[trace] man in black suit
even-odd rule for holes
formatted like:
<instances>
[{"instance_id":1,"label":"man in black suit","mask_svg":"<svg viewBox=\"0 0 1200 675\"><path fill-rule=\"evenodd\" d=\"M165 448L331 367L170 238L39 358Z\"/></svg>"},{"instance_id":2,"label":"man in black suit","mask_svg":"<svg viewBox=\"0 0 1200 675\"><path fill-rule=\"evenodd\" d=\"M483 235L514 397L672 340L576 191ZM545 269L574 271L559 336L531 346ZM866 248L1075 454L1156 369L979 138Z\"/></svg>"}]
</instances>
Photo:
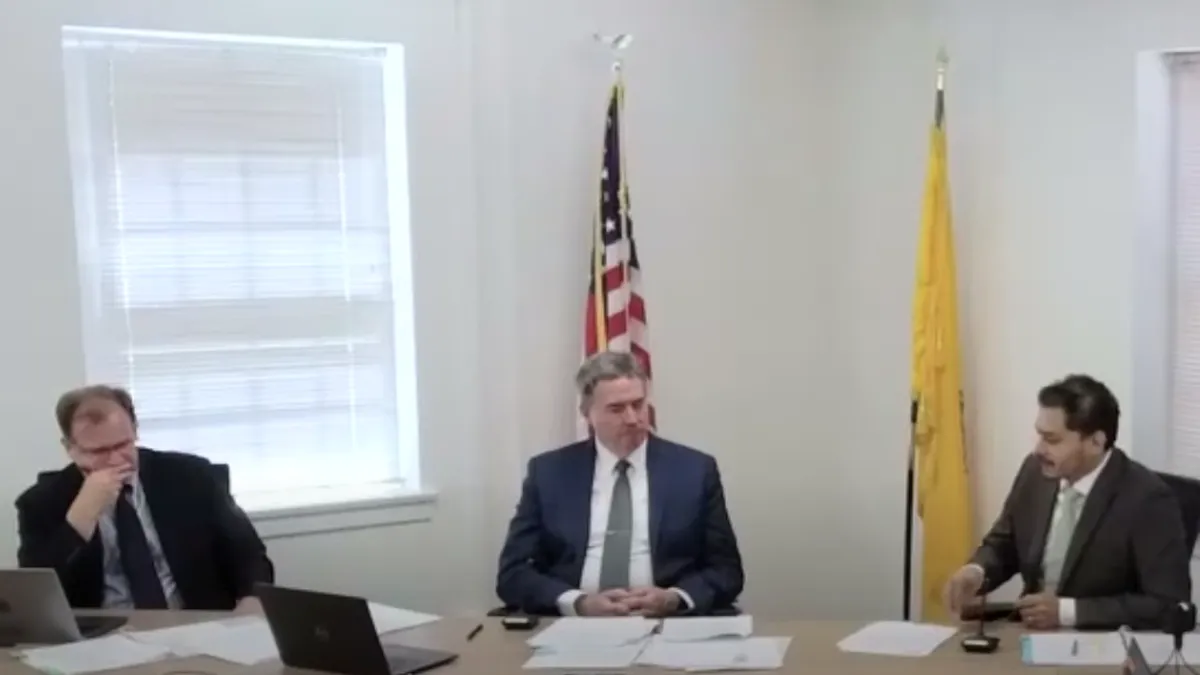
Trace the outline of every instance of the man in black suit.
<instances>
[{"instance_id":1,"label":"man in black suit","mask_svg":"<svg viewBox=\"0 0 1200 675\"><path fill-rule=\"evenodd\" d=\"M594 438L533 457L500 557L496 591L506 605L533 614L595 616L701 614L730 610L743 588L744 574L737 541L727 512L719 470L712 456L649 434L646 377L636 358L627 353L605 352L591 357L580 369L576 379L582 411L594 432Z\"/></svg>"},{"instance_id":2,"label":"man in black suit","mask_svg":"<svg viewBox=\"0 0 1200 675\"><path fill-rule=\"evenodd\" d=\"M137 447L137 416L129 393L116 387L94 386L71 391L61 397L55 410L63 444L74 464L58 471L44 473L16 500L20 544L17 556L21 567L52 568L57 572L71 606L85 608L228 610L256 611L259 607L251 592L256 582L273 582L273 569L252 523L236 505L208 460L189 454L157 451Z\"/></svg>"},{"instance_id":3,"label":"man in black suit","mask_svg":"<svg viewBox=\"0 0 1200 675\"><path fill-rule=\"evenodd\" d=\"M1087 375L1072 375L1039 391L1036 427L1039 442L1018 473L1000 515L971 560L948 581L944 597L951 613L958 613L981 592L989 592L1019 572L1024 577L1025 593L1017 603L1025 626L1045 630L1069 627L1112 630L1124 625L1140 630L1161 629L1165 611L1175 603L1191 601L1191 586L1182 515L1177 500L1162 479L1114 446L1118 431L1119 405L1106 386Z\"/></svg>"}]
</instances>

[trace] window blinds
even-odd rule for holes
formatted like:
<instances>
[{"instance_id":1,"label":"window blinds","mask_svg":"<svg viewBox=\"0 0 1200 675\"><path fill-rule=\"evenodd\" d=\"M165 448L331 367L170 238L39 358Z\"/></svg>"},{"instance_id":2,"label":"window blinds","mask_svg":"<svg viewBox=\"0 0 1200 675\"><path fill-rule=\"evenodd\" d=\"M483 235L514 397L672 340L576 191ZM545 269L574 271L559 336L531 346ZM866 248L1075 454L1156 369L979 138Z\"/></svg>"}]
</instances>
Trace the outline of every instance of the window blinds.
<instances>
[{"instance_id":1,"label":"window blinds","mask_svg":"<svg viewBox=\"0 0 1200 675\"><path fill-rule=\"evenodd\" d=\"M1174 257L1173 261L1174 289L1172 363L1172 431L1171 445L1172 471L1192 476L1200 476L1200 63L1195 56L1183 55L1172 59L1171 70L1174 150L1173 167Z\"/></svg>"},{"instance_id":2,"label":"window blinds","mask_svg":"<svg viewBox=\"0 0 1200 675\"><path fill-rule=\"evenodd\" d=\"M70 29L64 33L64 59L70 120L89 379L128 385L138 407L142 442L155 448L190 451L230 465L236 493L402 481L403 467L399 424L415 424L415 412L398 409L396 331L411 330L411 317L396 315L394 274L393 238L407 235L407 224L397 232L389 217L384 49L338 48Z\"/></svg>"}]
</instances>

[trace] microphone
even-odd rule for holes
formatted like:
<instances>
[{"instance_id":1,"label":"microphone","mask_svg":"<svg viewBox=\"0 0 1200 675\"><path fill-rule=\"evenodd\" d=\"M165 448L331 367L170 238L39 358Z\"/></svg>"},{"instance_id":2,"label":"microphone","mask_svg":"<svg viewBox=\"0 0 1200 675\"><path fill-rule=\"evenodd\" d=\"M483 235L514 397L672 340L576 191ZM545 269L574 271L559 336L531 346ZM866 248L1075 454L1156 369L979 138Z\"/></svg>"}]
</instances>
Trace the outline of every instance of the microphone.
<instances>
[{"instance_id":1,"label":"microphone","mask_svg":"<svg viewBox=\"0 0 1200 675\"><path fill-rule=\"evenodd\" d=\"M1164 621L1163 631L1173 636L1175 652L1182 654L1184 634L1191 632L1196 628L1197 616L1197 609L1194 604L1187 602L1180 602L1173 605L1167 610Z\"/></svg>"},{"instance_id":2,"label":"microphone","mask_svg":"<svg viewBox=\"0 0 1200 675\"><path fill-rule=\"evenodd\" d=\"M1196 670L1185 659L1182 652L1184 641L1184 635L1196 629L1197 609L1194 604L1185 601L1173 604L1164 612L1162 628L1164 633L1170 634L1173 638L1173 651L1164 664L1151 675L1159 675L1172 666L1174 675L1198 675Z\"/></svg>"},{"instance_id":3,"label":"microphone","mask_svg":"<svg viewBox=\"0 0 1200 675\"><path fill-rule=\"evenodd\" d=\"M979 654L991 654L997 650L1000 642L1000 637L986 634L987 611L983 611L986 606L986 592L981 590L980 595L981 610L979 614L977 629L975 633L962 639L960 645L965 652ZM985 577L983 584L983 589L987 589L987 581Z\"/></svg>"}]
</instances>

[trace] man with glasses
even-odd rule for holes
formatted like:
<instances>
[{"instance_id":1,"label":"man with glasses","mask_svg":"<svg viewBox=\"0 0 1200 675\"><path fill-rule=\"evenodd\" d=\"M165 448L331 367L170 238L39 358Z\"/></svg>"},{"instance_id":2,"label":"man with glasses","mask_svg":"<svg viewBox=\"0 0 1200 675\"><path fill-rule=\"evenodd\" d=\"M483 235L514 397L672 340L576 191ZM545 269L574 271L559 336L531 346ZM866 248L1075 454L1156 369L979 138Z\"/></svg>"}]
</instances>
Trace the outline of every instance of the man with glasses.
<instances>
[{"instance_id":1,"label":"man with glasses","mask_svg":"<svg viewBox=\"0 0 1200 675\"><path fill-rule=\"evenodd\" d=\"M151 450L137 446L137 417L130 394L121 388L92 385L63 394L56 407L56 417L71 464L62 470L44 473L17 500L20 567L54 568L72 607L128 609L257 610L257 601L251 595L255 582L273 582L273 569L263 544L249 520L237 506L211 463L195 455Z\"/></svg>"}]
</instances>

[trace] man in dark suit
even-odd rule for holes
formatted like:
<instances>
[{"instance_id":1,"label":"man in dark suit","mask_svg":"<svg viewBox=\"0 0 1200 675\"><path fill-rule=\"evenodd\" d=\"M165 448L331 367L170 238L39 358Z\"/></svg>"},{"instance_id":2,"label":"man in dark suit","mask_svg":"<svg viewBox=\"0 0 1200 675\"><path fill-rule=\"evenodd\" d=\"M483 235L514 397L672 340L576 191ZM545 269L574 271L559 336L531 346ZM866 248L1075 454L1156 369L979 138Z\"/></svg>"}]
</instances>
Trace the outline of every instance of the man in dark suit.
<instances>
[{"instance_id":1,"label":"man in dark suit","mask_svg":"<svg viewBox=\"0 0 1200 675\"><path fill-rule=\"evenodd\" d=\"M627 353L604 352L585 361L576 378L583 412L595 437L532 458L499 561L497 593L505 604L531 614L606 616L633 614L661 616L685 613L704 614L732 607L743 588L744 576L737 542L726 508L720 476L715 460L704 453L649 435L646 376L635 358Z\"/></svg>"},{"instance_id":2,"label":"man in dark suit","mask_svg":"<svg viewBox=\"0 0 1200 675\"><path fill-rule=\"evenodd\" d=\"M1115 447L1119 415L1119 404L1105 385L1086 375L1072 375L1039 391L1038 445L1020 469L1000 515L969 563L952 576L944 593L949 610L957 614L981 592L989 592L1019 572L1024 577L1025 593L1017 602L1024 625L1038 630L1065 627L1112 630L1125 624L1135 629L1161 629L1165 611L1175 603L1190 601L1189 559L1179 505L1167 485L1155 474Z\"/></svg>"},{"instance_id":3,"label":"man in dark suit","mask_svg":"<svg viewBox=\"0 0 1200 675\"><path fill-rule=\"evenodd\" d=\"M237 507L209 461L193 455L138 448L136 414L130 395L122 389L95 385L69 392L60 398L55 414L72 464L62 470L44 473L16 500L20 544L17 556L21 567L52 568L57 572L71 606L84 608L258 610L252 591L255 582L273 582L273 570L264 546L246 515Z\"/></svg>"}]
</instances>

